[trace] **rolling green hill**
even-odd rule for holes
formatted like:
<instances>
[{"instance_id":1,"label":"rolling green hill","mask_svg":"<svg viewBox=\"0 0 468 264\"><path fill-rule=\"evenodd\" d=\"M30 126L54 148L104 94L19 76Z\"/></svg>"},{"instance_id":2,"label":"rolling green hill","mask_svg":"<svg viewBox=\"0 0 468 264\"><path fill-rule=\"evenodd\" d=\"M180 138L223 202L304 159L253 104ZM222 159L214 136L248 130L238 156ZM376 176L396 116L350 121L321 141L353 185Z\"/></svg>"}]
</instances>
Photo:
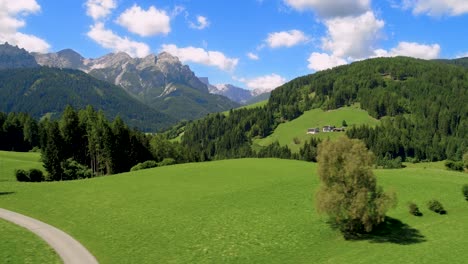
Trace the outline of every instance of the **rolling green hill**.
<instances>
[{"instance_id":1,"label":"rolling green hill","mask_svg":"<svg viewBox=\"0 0 468 264\"><path fill-rule=\"evenodd\" d=\"M96 109L103 110L106 116L113 119L118 115L131 127L137 127L142 130L149 131L156 131L175 123L175 119L153 109L130 96L122 89L103 81L98 80L78 70L60 69L41 67L29 69L9 69L0 71L0 111L5 112L25 112L36 118L40 118L46 114L58 115L65 109L66 105L70 105L77 109L84 109L87 105L91 105Z\"/></svg>"},{"instance_id":2,"label":"rolling green hill","mask_svg":"<svg viewBox=\"0 0 468 264\"><path fill-rule=\"evenodd\" d=\"M187 125L181 142L205 160L211 160L227 158L250 157L259 144L268 145L280 130L292 130L277 138L285 145L290 144L291 136L302 138L305 129L315 124L305 123L304 113L316 109L327 111L351 106L357 104L372 117L381 121L377 126L368 126L365 121L361 126L349 128L346 132L346 136L363 140L368 148L375 153L378 158L423 160L438 161L447 159L460 160L468 150L468 73L468 69L435 61L430 61L404 57L395 58L377 58L360 61L296 78L272 91L269 101L265 107L254 109L239 109L228 116L213 115ZM251 145L259 138L268 138L255 145ZM315 125L325 125L332 122L326 120ZM297 150L296 146L291 147Z\"/></svg>"},{"instance_id":3,"label":"rolling green hill","mask_svg":"<svg viewBox=\"0 0 468 264\"><path fill-rule=\"evenodd\" d=\"M392 219L386 228L379 233L357 240L345 240L339 231L331 229L326 223L326 218L317 215L314 206L314 192L317 186L316 164L297 161L270 159L239 159L163 167L118 175L78 181L41 183L0 182L0 190L14 194L0 196L0 207L16 211L34 217L65 230L85 245L97 258L100 263L322 263L393 263L397 260L406 263L463 263L467 258L468 212L467 203L461 193L461 186L468 182L468 175L436 169L411 168L396 170L376 170L379 184L396 192L399 202L399 206L388 213ZM437 215L426 208L425 203L431 199L438 199L449 212L446 216ZM424 215L420 217L409 215L407 205L409 201L417 203Z\"/></svg>"},{"instance_id":4,"label":"rolling green hill","mask_svg":"<svg viewBox=\"0 0 468 264\"><path fill-rule=\"evenodd\" d=\"M309 138L314 137L322 139L334 139L344 134L339 132L326 133L322 133L322 127L328 125L332 125L336 127L341 127L344 119L349 126L356 126L365 124L373 126L379 123L379 121L369 116L368 113L356 105L351 107L345 107L334 110L324 111L320 109L315 109L307 111L302 115L296 119L279 125L273 132L272 134L264 138L254 140L254 144L261 146L266 146L276 141L277 141L282 145L287 145L293 152L297 152L299 149ZM315 135L306 134L308 128L320 128L321 132ZM295 138L298 143L294 142Z\"/></svg>"}]
</instances>

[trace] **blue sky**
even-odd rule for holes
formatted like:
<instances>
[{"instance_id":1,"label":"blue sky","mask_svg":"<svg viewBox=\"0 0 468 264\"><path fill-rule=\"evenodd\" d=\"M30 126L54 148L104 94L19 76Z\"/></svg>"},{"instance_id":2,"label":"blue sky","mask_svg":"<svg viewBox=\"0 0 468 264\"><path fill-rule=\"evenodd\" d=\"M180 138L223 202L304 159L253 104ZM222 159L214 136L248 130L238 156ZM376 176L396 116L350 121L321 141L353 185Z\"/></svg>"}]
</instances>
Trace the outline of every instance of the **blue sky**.
<instances>
[{"instance_id":1,"label":"blue sky","mask_svg":"<svg viewBox=\"0 0 468 264\"><path fill-rule=\"evenodd\" d=\"M371 57L404 55L426 59L468 57L468 0L239 0L235 1L189 0L20 0L0 0L0 42L7 41L31 51L54 52L67 48L74 49L87 58L95 58L111 52L124 51L135 57L142 57L150 53L168 51L190 66L197 76L209 77L211 83L230 83L250 89L271 89L296 77L339 65Z\"/></svg>"}]
</instances>

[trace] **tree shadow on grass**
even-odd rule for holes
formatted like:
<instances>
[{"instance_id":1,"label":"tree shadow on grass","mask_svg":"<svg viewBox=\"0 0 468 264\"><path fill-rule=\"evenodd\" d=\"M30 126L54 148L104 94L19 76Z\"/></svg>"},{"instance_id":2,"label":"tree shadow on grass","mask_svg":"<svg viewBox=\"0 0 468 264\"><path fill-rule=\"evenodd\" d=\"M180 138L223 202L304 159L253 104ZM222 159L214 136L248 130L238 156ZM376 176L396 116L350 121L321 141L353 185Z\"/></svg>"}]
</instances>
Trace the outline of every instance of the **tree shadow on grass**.
<instances>
[{"instance_id":1,"label":"tree shadow on grass","mask_svg":"<svg viewBox=\"0 0 468 264\"><path fill-rule=\"evenodd\" d=\"M0 192L0 196L4 195L8 195L16 193L14 192Z\"/></svg>"},{"instance_id":2,"label":"tree shadow on grass","mask_svg":"<svg viewBox=\"0 0 468 264\"><path fill-rule=\"evenodd\" d=\"M413 228L397 219L386 217L385 221L375 228L372 232L368 233L360 234L346 234L345 237L348 240L353 240L357 241L362 240L367 240L371 242L378 243L393 243L403 245L409 245L414 244L421 243L426 241L425 237L421 234L419 230Z\"/></svg>"}]
</instances>

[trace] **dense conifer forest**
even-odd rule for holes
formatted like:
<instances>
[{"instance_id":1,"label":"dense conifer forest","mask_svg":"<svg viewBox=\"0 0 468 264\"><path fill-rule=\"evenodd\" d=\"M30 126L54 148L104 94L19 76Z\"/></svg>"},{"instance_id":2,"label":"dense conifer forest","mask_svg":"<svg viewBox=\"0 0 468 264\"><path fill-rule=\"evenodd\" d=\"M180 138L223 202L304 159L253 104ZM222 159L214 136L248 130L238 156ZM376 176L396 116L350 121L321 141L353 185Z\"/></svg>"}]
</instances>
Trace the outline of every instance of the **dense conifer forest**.
<instances>
[{"instance_id":1,"label":"dense conifer forest","mask_svg":"<svg viewBox=\"0 0 468 264\"><path fill-rule=\"evenodd\" d=\"M419 160L437 160L450 159L459 160L468 147L468 84L468 72L465 68L436 61L428 61L404 57L372 59L334 68L298 78L274 90L268 103L264 108L244 109L232 112L228 115L215 114L186 126L182 144L194 150L199 150L203 159L214 159L249 156L251 140L256 137L264 137L272 132L280 123L295 119L305 111L315 108L329 110L357 103L372 116L382 120L381 125L374 128L365 126L351 128L346 132L349 137L362 139L371 150L380 158L397 158Z\"/></svg>"},{"instance_id":2,"label":"dense conifer forest","mask_svg":"<svg viewBox=\"0 0 468 264\"><path fill-rule=\"evenodd\" d=\"M70 105L78 109L84 109L87 105L91 105L95 108L103 110L106 117L113 119L118 115L129 125L145 131L157 131L176 123L175 119L144 104L131 96L121 88L103 81L98 80L81 71L77 70L42 67L33 68L7 69L0 70L0 91L2 95L0 99L0 112L23 112L28 113L37 119L41 118L46 115L51 115L55 118L59 118L66 106Z\"/></svg>"}]
</instances>

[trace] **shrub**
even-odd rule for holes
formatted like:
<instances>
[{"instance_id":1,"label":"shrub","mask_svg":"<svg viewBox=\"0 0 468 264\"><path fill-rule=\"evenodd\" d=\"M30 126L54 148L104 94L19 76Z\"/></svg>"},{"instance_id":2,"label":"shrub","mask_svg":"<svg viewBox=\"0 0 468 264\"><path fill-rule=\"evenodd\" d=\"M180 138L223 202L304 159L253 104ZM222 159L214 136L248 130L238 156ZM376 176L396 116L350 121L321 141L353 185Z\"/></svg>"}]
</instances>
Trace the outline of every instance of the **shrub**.
<instances>
[{"instance_id":1,"label":"shrub","mask_svg":"<svg viewBox=\"0 0 468 264\"><path fill-rule=\"evenodd\" d=\"M91 170L86 166L79 163L73 159L69 158L61 163L61 167L63 171L62 178L62 180L69 180L82 179L89 178L93 177L93 174Z\"/></svg>"},{"instance_id":2,"label":"shrub","mask_svg":"<svg viewBox=\"0 0 468 264\"><path fill-rule=\"evenodd\" d=\"M448 160L445 163L445 167L446 165L447 169L457 171L463 171L463 169L464 165L462 161L456 161Z\"/></svg>"},{"instance_id":3,"label":"shrub","mask_svg":"<svg viewBox=\"0 0 468 264\"><path fill-rule=\"evenodd\" d=\"M299 143L300 145L301 141L298 137L294 137L293 140L294 144L298 145Z\"/></svg>"},{"instance_id":4,"label":"shrub","mask_svg":"<svg viewBox=\"0 0 468 264\"><path fill-rule=\"evenodd\" d=\"M28 172L24 170L19 169L15 171L15 173L17 181L22 182L28 182L30 181L29 177L29 173Z\"/></svg>"},{"instance_id":5,"label":"shrub","mask_svg":"<svg viewBox=\"0 0 468 264\"><path fill-rule=\"evenodd\" d=\"M158 166L165 166L172 165L176 164L176 161L174 159L170 158L167 158L163 159L164 160L160 162L159 161Z\"/></svg>"},{"instance_id":6,"label":"shrub","mask_svg":"<svg viewBox=\"0 0 468 264\"><path fill-rule=\"evenodd\" d=\"M37 169L31 169L28 171L19 169L15 171L15 173L17 181L24 182L41 182L45 180L45 179L44 175L42 171Z\"/></svg>"},{"instance_id":7,"label":"shrub","mask_svg":"<svg viewBox=\"0 0 468 264\"><path fill-rule=\"evenodd\" d=\"M463 185L462 190L464 196L467 201L468 201L468 184L464 184L466 185Z\"/></svg>"},{"instance_id":8,"label":"shrub","mask_svg":"<svg viewBox=\"0 0 468 264\"><path fill-rule=\"evenodd\" d=\"M138 164L132 167L130 171L135 171L144 169L153 168L159 166L160 164L153 160L149 160L142 163L138 163Z\"/></svg>"},{"instance_id":9,"label":"shrub","mask_svg":"<svg viewBox=\"0 0 468 264\"><path fill-rule=\"evenodd\" d=\"M431 211L435 211L434 212L442 215L447 213L447 212L443 207L443 205L438 201L436 200L432 200L428 202L428 207Z\"/></svg>"},{"instance_id":10,"label":"shrub","mask_svg":"<svg viewBox=\"0 0 468 264\"><path fill-rule=\"evenodd\" d=\"M402 168L402 159L401 157L397 157L393 159L392 158L391 156L387 154L385 157L377 159L377 166L380 166L385 169L397 169Z\"/></svg>"},{"instance_id":11,"label":"shrub","mask_svg":"<svg viewBox=\"0 0 468 264\"><path fill-rule=\"evenodd\" d=\"M41 182L45 180L45 179L44 175L42 171L37 169L31 169L29 172L29 178L31 182Z\"/></svg>"},{"instance_id":12,"label":"shrub","mask_svg":"<svg viewBox=\"0 0 468 264\"><path fill-rule=\"evenodd\" d=\"M410 214L417 216L421 216L423 215L420 211L418 207L415 203L409 203L409 210Z\"/></svg>"}]
</instances>

